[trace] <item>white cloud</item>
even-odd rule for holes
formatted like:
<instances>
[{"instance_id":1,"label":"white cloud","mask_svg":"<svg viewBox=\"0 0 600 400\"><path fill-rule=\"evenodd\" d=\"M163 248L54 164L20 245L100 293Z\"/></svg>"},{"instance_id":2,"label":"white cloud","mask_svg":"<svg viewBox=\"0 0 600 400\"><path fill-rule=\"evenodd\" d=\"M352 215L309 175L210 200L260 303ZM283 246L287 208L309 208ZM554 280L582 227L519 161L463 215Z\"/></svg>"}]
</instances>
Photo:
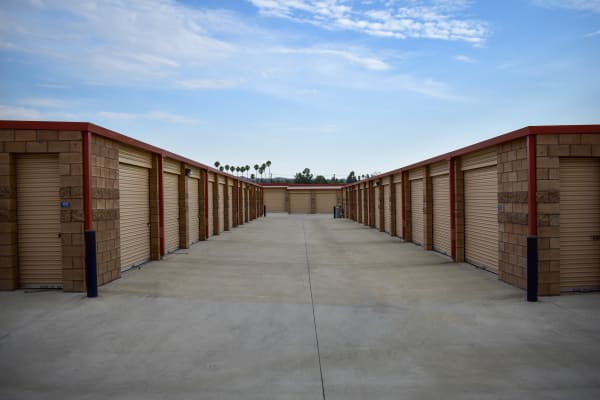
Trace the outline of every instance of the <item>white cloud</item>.
<instances>
[{"instance_id":1,"label":"white cloud","mask_svg":"<svg viewBox=\"0 0 600 400\"><path fill-rule=\"evenodd\" d=\"M585 37L590 37L599 36L600 34L600 30L598 30L594 32L591 32L585 35Z\"/></svg>"},{"instance_id":2,"label":"white cloud","mask_svg":"<svg viewBox=\"0 0 600 400\"><path fill-rule=\"evenodd\" d=\"M240 86L240 82L234 80L210 79L193 79L191 80L181 80L175 82L175 87L183 89L195 89L199 90L210 89L232 89Z\"/></svg>"},{"instance_id":3,"label":"white cloud","mask_svg":"<svg viewBox=\"0 0 600 400\"><path fill-rule=\"evenodd\" d=\"M464 55L457 55L453 58L455 58L455 60L465 63L467 63L471 64L476 63L476 60L468 56Z\"/></svg>"},{"instance_id":4,"label":"white cloud","mask_svg":"<svg viewBox=\"0 0 600 400\"><path fill-rule=\"evenodd\" d=\"M64 108L68 106L68 103L62 100L53 98L31 98L25 99L20 101L20 103L27 106L43 108Z\"/></svg>"},{"instance_id":5,"label":"white cloud","mask_svg":"<svg viewBox=\"0 0 600 400\"><path fill-rule=\"evenodd\" d=\"M300 48L296 49L288 48L274 49L274 51L285 54L299 54L323 56L329 56L338 57L351 63L370 70L383 71L391 69L391 67L383 61L374 57L362 56L358 54L347 51L329 49L311 48Z\"/></svg>"},{"instance_id":6,"label":"white cloud","mask_svg":"<svg viewBox=\"0 0 600 400\"><path fill-rule=\"evenodd\" d=\"M600 13L600 0L532 0L533 4L543 7L550 8L559 8L570 9L578 11L588 11Z\"/></svg>"},{"instance_id":7,"label":"white cloud","mask_svg":"<svg viewBox=\"0 0 600 400\"><path fill-rule=\"evenodd\" d=\"M390 1L368 2L357 5L341 0L322 1L318 0L248 0L259 9L262 15L284 18L303 23L309 23L326 29L351 30L374 36L400 39L411 38L420 38L464 41L479 45L483 43L489 34L487 23L481 21L458 17L459 11L467 7L468 1L437 1L415 0L411 1L411 6L396 6L396 2Z\"/></svg>"},{"instance_id":8,"label":"white cloud","mask_svg":"<svg viewBox=\"0 0 600 400\"><path fill-rule=\"evenodd\" d=\"M167 122L177 124L196 124L201 122L199 119L193 118L183 115L160 111L151 111L143 113L131 113L119 112L103 111L97 113L97 116L103 119L110 120L130 121L134 120Z\"/></svg>"},{"instance_id":9,"label":"white cloud","mask_svg":"<svg viewBox=\"0 0 600 400\"><path fill-rule=\"evenodd\" d=\"M28 107L9 105L0 105L0 119L11 120L60 120L62 121L67 120L71 121L79 119L76 115L70 113L60 112L48 112L34 108Z\"/></svg>"}]
</instances>

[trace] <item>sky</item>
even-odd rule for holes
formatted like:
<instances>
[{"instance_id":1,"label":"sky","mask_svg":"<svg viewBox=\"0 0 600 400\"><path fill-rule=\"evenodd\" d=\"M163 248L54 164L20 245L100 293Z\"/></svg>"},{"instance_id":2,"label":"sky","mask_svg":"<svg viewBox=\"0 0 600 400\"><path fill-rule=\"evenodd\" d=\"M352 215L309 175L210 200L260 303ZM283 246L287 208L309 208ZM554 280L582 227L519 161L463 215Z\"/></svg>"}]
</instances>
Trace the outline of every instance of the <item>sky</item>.
<instances>
[{"instance_id":1,"label":"sky","mask_svg":"<svg viewBox=\"0 0 600 400\"><path fill-rule=\"evenodd\" d=\"M252 165L270 160L273 176L290 177L307 167L316 175L346 177L352 169L359 175L385 172L529 125L600 124L600 0L151 0L0 0L0 119L88 121L212 166L215 160L227 165Z\"/></svg>"}]
</instances>

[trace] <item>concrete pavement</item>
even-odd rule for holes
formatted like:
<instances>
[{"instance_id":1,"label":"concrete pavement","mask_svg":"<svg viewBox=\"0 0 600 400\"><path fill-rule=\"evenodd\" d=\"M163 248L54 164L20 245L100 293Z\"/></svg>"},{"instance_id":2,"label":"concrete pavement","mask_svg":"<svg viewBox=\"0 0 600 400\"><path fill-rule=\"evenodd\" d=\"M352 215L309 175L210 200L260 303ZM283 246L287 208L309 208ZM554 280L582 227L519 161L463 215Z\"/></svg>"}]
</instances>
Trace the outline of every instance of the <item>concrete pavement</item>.
<instances>
[{"instance_id":1,"label":"concrete pavement","mask_svg":"<svg viewBox=\"0 0 600 400\"><path fill-rule=\"evenodd\" d=\"M326 399L513 399L600 398L600 293L543 298L536 304L524 302L525 292L498 281L494 275L465 264L453 264L445 257L346 220L334 220L327 216L294 216L273 214L168 256L163 260L126 272L121 279L101 288L98 299L86 299L83 295L49 291L0 292L0 399L107 399L322 399L324 391Z\"/></svg>"}]
</instances>

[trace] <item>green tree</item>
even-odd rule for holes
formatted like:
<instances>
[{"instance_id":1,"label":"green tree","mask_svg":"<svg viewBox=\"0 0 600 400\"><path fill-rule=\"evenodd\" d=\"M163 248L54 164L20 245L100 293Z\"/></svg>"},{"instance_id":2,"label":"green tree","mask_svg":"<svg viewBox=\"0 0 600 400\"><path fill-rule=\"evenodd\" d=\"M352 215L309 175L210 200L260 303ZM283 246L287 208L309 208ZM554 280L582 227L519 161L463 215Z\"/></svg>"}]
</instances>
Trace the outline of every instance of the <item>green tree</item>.
<instances>
[{"instance_id":1,"label":"green tree","mask_svg":"<svg viewBox=\"0 0 600 400\"><path fill-rule=\"evenodd\" d=\"M250 165L246 165L245 168L246 173L251 170L249 169L251 168ZM248 177L248 174L245 175Z\"/></svg>"},{"instance_id":2,"label":"green tree","mask_svg":"<svg viewBox=\"0 0 600 400\"><path fill-rule=\"evenodd\" d=\"M228 171L230 170L230 165L226 164L225 166L225 170Z\"/></svg>"},{"instance_id":3,"label":"green tree","mask_svg":"<svg viewBox=\"0 0 600 400\"><path fill-rule=\"evenodd\" d=\"M351 171L348 176L346 180L346 183L352 183L357 182L357 179L354 171Z\"/></svg>"},{"instance_id":4,"label":"green tree","mask_svg":"<svg viewBox=\"0 0 600 400\"><path fill-rule=\"evenodd\" d=\"M271 183L272 181L272 177L270 169L271 164L272 164L270 160L269 159L266 163L266 165L269 171L269 179Z\"/></svg>"},{"instance_id":5,"label":"green tree","mask_svg":"<svg viewBox=\"0 0 600 400\"><path fill-rule=\"evenodd\" d=\"M214 168L219 168L221 164L219 161L215 161L214 166L216 167Z\"/></svg>"},{"instance_id":6,"label":"green tree","mask_svg":"<svg viewBox=\"0 0 600 400\"><path fill-rule=\"evenodd\" d=\"M313 177L311 173L309 168L305 168L302 172L299 172L295 174L294 183L301 184L308 184L312 183Z\"/></svg>"},{"instance_id":7,"label":"green tree","mask_svg":"<svg viewBox=\"0 0 600 400\"><path fill-rule=\"evenodd\" d=\"M220 166L219 169L222 173L224 171L224 167L222 166Z\"/></svg>"},{"instance_id":8,"label":"green tree","mask_svg":"<svg viewBox=\"0 0 600 400\"><path fill-rule=\"evenodd\" d=\"M326 178L322 175L317 175L313 181L313 183L320 184L326 184L328 183Z\"/></svg>"}]
</instances>

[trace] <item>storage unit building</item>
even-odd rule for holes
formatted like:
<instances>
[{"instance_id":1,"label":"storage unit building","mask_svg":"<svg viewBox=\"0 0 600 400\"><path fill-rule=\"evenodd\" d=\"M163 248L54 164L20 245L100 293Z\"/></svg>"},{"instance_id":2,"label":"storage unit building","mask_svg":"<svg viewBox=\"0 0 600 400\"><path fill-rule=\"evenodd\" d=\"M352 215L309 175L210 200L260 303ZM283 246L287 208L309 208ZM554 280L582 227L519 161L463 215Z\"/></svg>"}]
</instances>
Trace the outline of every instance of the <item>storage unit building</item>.
<instances>
[{"instance_id":1,"label":"storage unit building","mask_svg":"<svg viewBox=\"0 0 600 400\"><path fill-rule=\"evenodd\" d=\"M167 159L163 161L164 206L165 238L165 245L166 252L172 252L178 249L180 244L179 227L179 176L181 172L180 164L173 160Z\"/></svg>"},{"instance_id":2,"label":"storage unit building","mask_svg":"<svg viewBox=\"0 0 600 400\"><path fill-rule=\"evenodd\" d=\"M410 171L409 179L410 183L411 219L411 231L412 241L417 244L422 245L424 241L424 228L423 209L424 201L423 196L424 174L424 170L422 168Z\"/></svg>"}]
</instances>

